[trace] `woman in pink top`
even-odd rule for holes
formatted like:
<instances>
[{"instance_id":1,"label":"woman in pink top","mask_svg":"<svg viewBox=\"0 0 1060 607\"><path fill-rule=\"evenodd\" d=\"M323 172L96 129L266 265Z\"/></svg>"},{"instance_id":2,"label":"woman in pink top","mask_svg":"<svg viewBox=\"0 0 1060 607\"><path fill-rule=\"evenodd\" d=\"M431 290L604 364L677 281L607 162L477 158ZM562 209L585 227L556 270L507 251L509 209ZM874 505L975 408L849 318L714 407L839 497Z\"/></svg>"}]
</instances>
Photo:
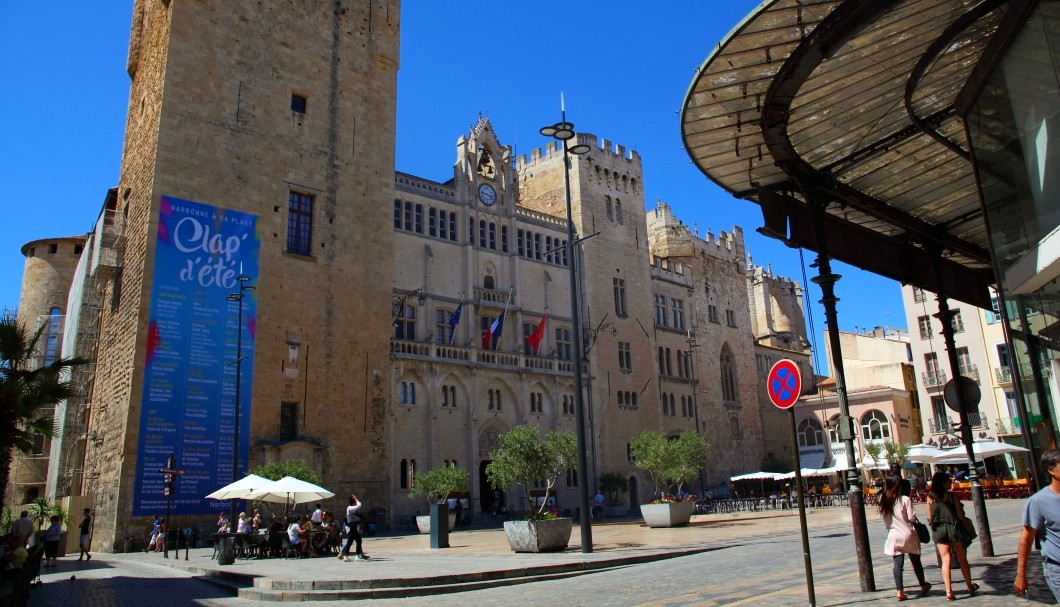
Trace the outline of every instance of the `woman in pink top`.
<instances>
[{"instance_id":1,"label":"woman in pink top","mask_svg":"<svg viewBox=\"0 0 1060 607\"><path fill-rule=\"evenodd\" d=\"M878 508L888 532L885 544L885 554L893 557L892 569L899 601L907 600L904 591L903 574L905 554L908 555L921 589L920 595L925 597L931 586L925 579L920 557L921 544L913 524L916 519L916 514L910 496L910 486L909 482L896 476L887 476L877 499Z\"/></svg>"}]
</instances>

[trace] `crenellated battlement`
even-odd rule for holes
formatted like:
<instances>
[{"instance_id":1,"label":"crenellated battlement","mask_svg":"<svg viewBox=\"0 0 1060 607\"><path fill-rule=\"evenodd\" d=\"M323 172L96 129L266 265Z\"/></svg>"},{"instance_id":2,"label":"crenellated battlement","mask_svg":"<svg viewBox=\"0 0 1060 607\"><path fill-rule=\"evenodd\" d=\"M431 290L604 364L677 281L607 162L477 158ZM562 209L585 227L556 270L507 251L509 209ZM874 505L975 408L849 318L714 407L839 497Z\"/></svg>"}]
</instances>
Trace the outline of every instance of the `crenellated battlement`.
<instances>
[{"instance_id":1,"label":"crenellated battlement","mask_svg":"<svg viewBox=\"0 0 1060 607\"><path fill-rule=\"evenodd\" d=\"M589 145L592 150L589 154L597 162L607 159L632 164L639 173L641 165L641 156L634 150L628 150L625 146L619 145L590 133L577 133L576 137L569 145L583 144ZM516 169L522 169L531 166L539 161L556 159L562 156L562 144L557 141L551 141L546 144L544 148L535 148L528 154L521 155L516 158Z\"/></svg>"}]
</instances>

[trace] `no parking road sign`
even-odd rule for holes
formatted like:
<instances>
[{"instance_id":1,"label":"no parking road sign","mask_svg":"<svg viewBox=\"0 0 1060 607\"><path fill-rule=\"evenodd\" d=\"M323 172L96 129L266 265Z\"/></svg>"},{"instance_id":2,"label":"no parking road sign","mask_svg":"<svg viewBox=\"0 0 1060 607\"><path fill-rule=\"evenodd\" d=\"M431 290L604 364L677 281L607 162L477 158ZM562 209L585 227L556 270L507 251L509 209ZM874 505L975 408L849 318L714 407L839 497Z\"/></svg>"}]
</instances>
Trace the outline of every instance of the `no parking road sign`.
<instances>
[{"instance_id":1,"label":"no parking road sign","mask_svg":"<svg viewBox=\"0 0 1060 607\"><path fill-rule=\"evenodd\" d=\"M789 359L783 359L776 362L770 370L767 379L767 392L772 403L780 409L788 409L793 406L800 396L802 386L801 373L797 364Z\"/></svg>"}]
</instances>

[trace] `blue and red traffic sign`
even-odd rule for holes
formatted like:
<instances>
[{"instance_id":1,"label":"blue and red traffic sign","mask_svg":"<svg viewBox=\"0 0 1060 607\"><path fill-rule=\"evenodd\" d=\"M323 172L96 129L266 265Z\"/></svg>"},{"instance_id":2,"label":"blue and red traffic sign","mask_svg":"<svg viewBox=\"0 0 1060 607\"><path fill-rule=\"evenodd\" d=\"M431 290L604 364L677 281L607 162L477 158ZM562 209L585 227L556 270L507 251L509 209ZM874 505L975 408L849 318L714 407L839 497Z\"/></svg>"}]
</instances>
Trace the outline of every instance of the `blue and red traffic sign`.
<instances>
[{"instance_id":1,"label":"blue and red traffic sign","mask_svg":"<svg viewBox=\"0 0 1060 607\"><path fill-rule=\"evenodd\" d=\"M783 359L776 362L770 370L767 377L767 392L772 403L780 409L787 409L793 406L801 394L802 384L800 369L796 363L789 359Z\"/></svg>"}]
</instances>

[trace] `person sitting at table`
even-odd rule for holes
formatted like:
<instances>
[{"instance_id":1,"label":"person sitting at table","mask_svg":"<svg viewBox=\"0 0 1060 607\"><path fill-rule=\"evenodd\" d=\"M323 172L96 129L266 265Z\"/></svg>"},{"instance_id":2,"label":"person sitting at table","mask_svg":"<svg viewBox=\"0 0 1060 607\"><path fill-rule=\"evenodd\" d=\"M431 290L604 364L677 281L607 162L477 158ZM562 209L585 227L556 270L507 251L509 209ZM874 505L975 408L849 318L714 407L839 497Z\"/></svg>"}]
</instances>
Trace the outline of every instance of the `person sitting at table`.
<instances>
[{"instance_id":1,"label":"person sitting at table","mask_svg":"<svg viewBox=\"0 0 1060 607\"><path fill-rule=\"evenodd\" d=\"M320 524L315 526L316 532L311 535L311 547L315 555L325 555L329 553L328 540L328 528L330 524L327 520L326 514L322 510Z\"/></svg>"},{"instance_id":2,"label":"person sitting at table","mask_svg":"<svg viewBox=\"0 0 1060 607\"><path fill-rule=\"evenodd\" d=\"M244 534L248 532L248 521L247 516L245 512L240 512L238 516L236 531L236 533Z\"/></svg>"},{"instance_id":3,"label":"person sitting at table","mask_svg":"<svg viewBox=\"0 0 1060 607\"><path fill-rule=\"evenodd\" d=\"M218 534L227 534L231 532L230 522L226 513L222 512L219 517L217 525L218 525Z\"/></svg>"},{"instance_id":4,"label":"person sitting at table","mask_svg":"<svg viewBox=\"0 0 1060 607\"><path fill-rule=\"evenodd\" d=\"M300 519L294 516L290 518L290 524L287 530L289 542L292 548L296 550L301 557L307 554L308 542L305 540L306 532L303 527L308 521L308 517L303 515Z\"/></svg>"},{"instance_id":5,"label":"person sitting at table","mask_svg":"<svg viewBox=\"0 0 1060 607\"><path fill-rule=\"evenodd\" d=\"M325 511L322 515L322 520L321 527L326 533L325 547L327 552L330 553L339 546L340 542L341 531L333 515L330 511Z\"/></svg>"},{"instance_id":6,"label":"person sitting at table","mask_svg":"<svg viewBox=\"0 0 1060 607\"><path fill-rule=\"evenodd\" d=\"M253 533L258 533L263 524L263 518L260 512L260 509L255 509L254 514L251 520L251 527Z\"/></svg>"}]
</instances>

